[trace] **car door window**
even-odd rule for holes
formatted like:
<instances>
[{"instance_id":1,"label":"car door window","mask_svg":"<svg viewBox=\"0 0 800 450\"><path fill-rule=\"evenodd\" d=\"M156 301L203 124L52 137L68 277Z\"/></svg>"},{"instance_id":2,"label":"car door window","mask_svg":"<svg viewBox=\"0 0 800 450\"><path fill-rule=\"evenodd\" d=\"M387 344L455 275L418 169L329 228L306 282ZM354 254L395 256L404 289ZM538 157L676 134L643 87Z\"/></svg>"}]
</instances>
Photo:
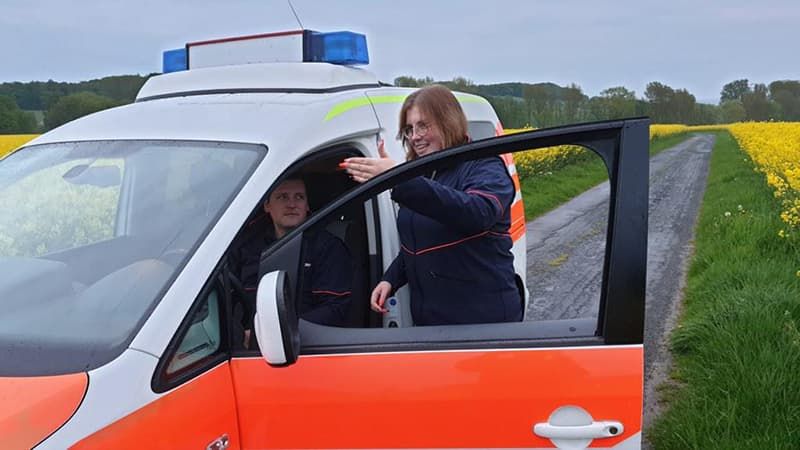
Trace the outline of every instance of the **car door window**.
<instances>
[{"instance_id":1,"label":"car door window","mask_svg":"<svg viewBox=\"0 0 800 450\"><path fill-rule=\"evenodd\" d=\"M525 141L533 149L530 153L557 160L576 146L591 150L574 150L578 158L594 158L612 174L608 199L589 209L600 211L599 219L582 226L576 243L561 247L567 251L571 245L579 246L575 257L565 253L526 253L533 263L524 269L516 268L517 275L528 280L545 277L545 272L566 268L561 279L568 279L571 271L577 271L570 264L591 252L592 275L572 287L528 283L528 312L534 311L530 321L519 323L502 323L456 326L450 326L444 331L438 327L417 327L381 333L359 333L308 324L301 334L304 353L328 352L340 348L364 345L365 350L373 344L390 345L384 348L406 349L423 342L436 347L456 346L467 348L479 346L493 339L525 341L534 346L551 344L556 340L570 339L573 345L601 344L606 340L638 340L641 332L638 316L643 308L638 295L643 295L643 276L646 226L646 209L641 205L646 204L646 179L633 171L618 172L622 159L641 161L646 155L647 141L621 144L610 137L619 131L607 123L593 128L580 129L573 135L564 133L558 138L547 138L558 133L555 129L531 134L528 140L508 136L495 139L509 144L468 153L468 148L482 143L469 144L459 152L452 150L418 160L395 169L398 179L367 188L349 204L343 200L318 213L323 216L299 228L310 233L324 226L344 208L366 201L376 201L379 195L414 176L429 176L434 170L477 158L497 157L504 153L513 153L517 156L528 149L521 147ZM290 273L290 280L303 276L299 268L286 265L277 251L275 258L262 260L262 270L283 269ZM442 266L436 275L456 283L467 283L466 274L458 268L459 261L453 261L451 265ZM443 298L436 301L459 302L469 295L466 290L459 298ZM623 220L626 207L634 217ZM574 146L566 149L552 147L567 144ZM540 175L546 184L549 175L545 172ZM542 273L529 274L531 266ZM626 283L631 277L637 278L635 283ZM613 253L615 246L621 249Z\"/></svg>"},{"instance_id":2,"label":"car door window","mask_svg":"<svg viewBox=\"0 0 800 450\"><path fill-rule=\"evenodd\" d=\"M227 307L230 288L225 284L219 267L207 282L186 316L178 328L172 340L158 364L152 382L152 387L157 392L165 392L194 378L218 365L229 357L229 341L227 321Z\"/></svg>"},{"instance_id":3,"label":"car door window","mask_svg":"<svg viewBox=\"0 0 800 450\"><path fill-rule=\"evenodd\" d=\"M220 292L215 289L207 294L206 298L202 301L199 309L195 311L185 335L178 346L167 367L167 374L173 374L194 364L220 351L221 341L220 303Z\"/></svg>"},{"instance_id":4,"label":"car door window","mask_svg":"<svg viewBox=\"0 0 800 450\"><path fill-rule=\"evenodd\" d=\"M255 294L259 279L259 263L262 252L282 241L275 236L275 223L271 215L265 209L265 204L275 189L287 180L301 181L305 190L307 207L307 220L311 220L328 205L358 186L338 165L346 157L363 155L362 151L354 144L341 144L328 149L322 149L292 165L273 184L268 187L227 251L228 264L225 271L232 289L233 345L238 350L253 352L258 350L252 329L255 310ZM368 301L369 290L378 276L373 262L381 246L374 240L381 235L375 225L375 206L361 203L352 205L329 217L319 229L322 236L338 250L334 255L347 254L348 289L338 289L334 286L325 286L323 290L330 290L332 298L346 290L359 307L347 306L340 311L341 327L367 327L380 323L380 318L369 314ZM311 267L307 260L306 272L327 271L324 267ZM364 143L375 144L372 137L363 139ZM340 269L346 261L338 261L336 269ZM292 281L298 284L303 280L293 276Z\"/></svg>"}]
</instances>

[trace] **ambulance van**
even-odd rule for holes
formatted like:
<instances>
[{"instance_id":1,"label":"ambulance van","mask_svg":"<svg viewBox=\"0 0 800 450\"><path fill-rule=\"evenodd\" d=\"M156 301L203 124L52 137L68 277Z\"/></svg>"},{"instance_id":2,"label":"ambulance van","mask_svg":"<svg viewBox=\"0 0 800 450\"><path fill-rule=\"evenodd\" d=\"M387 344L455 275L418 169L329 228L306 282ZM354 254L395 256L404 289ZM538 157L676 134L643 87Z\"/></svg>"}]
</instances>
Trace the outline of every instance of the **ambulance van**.
<instances>
[{"instance_id":1,"label":"ambulance van","mask_svg":"<svg viewBox=\"0 0 800 450\"><path fill-rule=\"evenodd\" d=\"M471 142L400 165L359 186L337 166L346 156L377 156L381 139L394 160L405 160L397 123L401 103L414 89L391 87L360 67L368 62L365 36L350 32L320 33L302 30L191 43L164 54L164 74L149 78L132 104L93 114L47 132L0 162L0 447L50 449L479 448L639 448L641 439L644 299L647 225L648 120L636 119L573 125L506 136L488 100L465 93L455 93L468 118ZM369 293L400 249L390 191L399 182L475 158L502 157L518 191L511 209L513 250L521 303L528 302L524 211L513 153L567 144L582 145L600 156L608 168L611 196L598 318L414 327L405 290L397 292L398 310L390 319L369 311ZM332 327L297 319L303 235L322 228L341 239L353 258L352 304L346 327ZM245 304L235 254L244 244L243 235L266 230L263 202L276 184L296 175L305 179L312 213L302 225L263 250L255 306Z\"/></svg>"}]
</instances>

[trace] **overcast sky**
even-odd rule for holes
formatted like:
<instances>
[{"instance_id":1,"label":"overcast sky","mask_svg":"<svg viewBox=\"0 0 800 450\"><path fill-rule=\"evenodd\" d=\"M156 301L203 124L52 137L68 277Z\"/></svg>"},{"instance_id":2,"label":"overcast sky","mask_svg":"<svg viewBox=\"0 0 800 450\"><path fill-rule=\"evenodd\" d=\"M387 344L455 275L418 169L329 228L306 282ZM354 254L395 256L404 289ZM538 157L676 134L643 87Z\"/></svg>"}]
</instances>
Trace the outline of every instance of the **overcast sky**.
<instances>
[{"instance_id":1,"label":"overcast sky","mask_svg":"<svg viewBox=\"0 0 800 450\"><path fill-rule=\"evenodd\" d=\"M429 76L442 81L461 75L480 84L514 81L576 83L590 96L606 88L622 85L642 96L646 83L657 80L676 88L686 88L701 101L717 102L722 85L739 77L766 84L777 79L800 79L800 0L652 1L643 0L603 1L590 0L516 1L399 1L357 0L341 1L291 0L305 28L321 31L352 30L366 34L371 58L368 68L389 83L398 75ZM78 81L120 74L145 74L161 71L161 51L183 46L186 42L299 28L286 0L75 0L0 0L0 82L41 80Z\"/></svg>"}]
</instances>

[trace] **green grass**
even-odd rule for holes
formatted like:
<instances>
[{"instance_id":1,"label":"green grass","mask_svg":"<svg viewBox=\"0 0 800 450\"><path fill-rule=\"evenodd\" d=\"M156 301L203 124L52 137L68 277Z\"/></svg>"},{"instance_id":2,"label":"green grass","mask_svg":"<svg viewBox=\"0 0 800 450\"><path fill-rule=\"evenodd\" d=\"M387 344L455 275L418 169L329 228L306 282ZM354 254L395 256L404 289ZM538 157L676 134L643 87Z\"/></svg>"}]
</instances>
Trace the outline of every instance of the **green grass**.
<instances>
[{"instance_id":1,"label":"green grass","mask_svg":"<svg viewBox=\"0 0 800 450\"><path fill-rule=\"evenodd\" d=\"M528 222L564 203L592 187L608 179L607 171L602 161L598 156L590 160L578 162L553 171L552 175L529 177L521 180L521 190L525 207L525 217ZM678 144L691 137L691 133L681 133L661 138L654 139L650 144L650 152L651 156L665 149Z\"/></svg>"},{"instance_id":2,"label":"green grass","mask_svg":"<svg viewBox=\"0 0 800 450\"><path fill-rule=\"evenodd\" d=\"M683 315L671 339L674 365L671 384L660 390L668 406L647 433L654 449L800 449L800 278L796 274L800 266L800 247L778 237L780 208L762 174L753 171L753 165L727 132L720 132L713 152L707 187L696 231L695 254L688 275Z\"/></svg>"}]
</instances>

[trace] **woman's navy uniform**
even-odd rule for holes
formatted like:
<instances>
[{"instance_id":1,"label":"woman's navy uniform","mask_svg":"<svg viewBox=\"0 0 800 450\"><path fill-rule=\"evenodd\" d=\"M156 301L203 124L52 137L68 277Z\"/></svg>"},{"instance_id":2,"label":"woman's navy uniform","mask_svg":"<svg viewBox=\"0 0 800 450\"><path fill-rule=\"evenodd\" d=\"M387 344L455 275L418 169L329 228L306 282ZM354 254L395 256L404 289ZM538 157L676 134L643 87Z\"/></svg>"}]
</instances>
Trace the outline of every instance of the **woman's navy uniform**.
<instances>
[{"instance_id":1,"label":"woman's navy uniform","mask_svg":"<svg viewBox=\"0 0 800 450\"><path fill-rule=\"evenodd\" d=\"M392 198L401 205L397 221L402 249L383 277L395 290L407 283L410 289L412 316L416 325L461 324L518 321L522 319L522 301L514 277L512 240L508 232L510 225L510 208L515 196L514 184L501 158L493 157L464 163L438 171L432 178L418 177L396 186L392 192Z\"/></svg>"}]
</instances>

